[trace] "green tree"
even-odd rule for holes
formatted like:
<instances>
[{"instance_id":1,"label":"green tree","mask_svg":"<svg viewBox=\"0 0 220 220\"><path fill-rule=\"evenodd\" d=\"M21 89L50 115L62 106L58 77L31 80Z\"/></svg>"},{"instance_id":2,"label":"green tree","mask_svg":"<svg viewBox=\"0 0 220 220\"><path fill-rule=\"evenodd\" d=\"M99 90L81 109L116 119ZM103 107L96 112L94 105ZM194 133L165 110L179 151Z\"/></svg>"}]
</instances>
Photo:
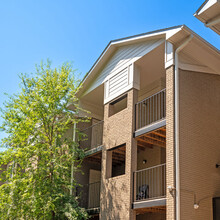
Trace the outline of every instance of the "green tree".
<instances>
[{"instance_id":1,"label":"green tree","mask_svg":"<svg viewBox=\"0 0 220 220\"><path fill-rule=\"evenodd\" d=\"M0 167L7 165L7 169L4 169L1 175L1 181L5 182L0 188L0 219L88 219L86 211L78 205L77 198L70 193L77 185L75 179L71 179L71 170L75 172L79 170L84 153L78 146L76 142L66 134L71 125L80 121L77 117L79 110L76 94L79 88L79 84L74 77L74 72L70 64L64 64L59 68L51 68L50 62L36 66L36 73L29 76L25 74L21 75L21 93L9 97L8 101L4 103L4 110L1 110L3 121L2 128L8 135L1 143L2 147L7 147L6 151L0 154Z\"/></svg>"}]
</instances>

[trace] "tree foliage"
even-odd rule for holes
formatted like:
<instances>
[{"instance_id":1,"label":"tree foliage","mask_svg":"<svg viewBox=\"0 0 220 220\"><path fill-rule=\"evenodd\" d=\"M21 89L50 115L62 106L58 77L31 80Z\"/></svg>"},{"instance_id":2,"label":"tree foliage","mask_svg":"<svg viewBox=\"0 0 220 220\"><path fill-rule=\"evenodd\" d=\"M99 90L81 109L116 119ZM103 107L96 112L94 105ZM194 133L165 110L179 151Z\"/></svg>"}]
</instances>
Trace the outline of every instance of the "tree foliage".
<instances>
[{"instance_id":1,"label":"tree foliage","mask_svg":"<svg viewBox=\"0 0 220 220\"><path fill-rule=\"evenodd\" d=\"M80 119L76 117L79 111L77 103L77 99L75 95L79 88L78 83L74 77L74 72L70 64L64 64L59 68L51 68L50 62L36 66L36 73L29 76L25 74L21 75L21 92L8 98L4 105L4 110L1 110L3 119L2 129L9 135L0 144L8 149L0 155L0 164L1 168L7 166L7 169L2 169L1 180L4 184L0 186L0 219L86 219L88 216L84 209L78 206L77 198L70 194L70 187L75 188L77 184L75 179L71 185L71 165L74 161L74 172L78 171L84 153L72 139L72 137L66 135L68 130L73 123L78 123ZM70 103L72 107L70 111Z\"/></svg>"}]
</instances>

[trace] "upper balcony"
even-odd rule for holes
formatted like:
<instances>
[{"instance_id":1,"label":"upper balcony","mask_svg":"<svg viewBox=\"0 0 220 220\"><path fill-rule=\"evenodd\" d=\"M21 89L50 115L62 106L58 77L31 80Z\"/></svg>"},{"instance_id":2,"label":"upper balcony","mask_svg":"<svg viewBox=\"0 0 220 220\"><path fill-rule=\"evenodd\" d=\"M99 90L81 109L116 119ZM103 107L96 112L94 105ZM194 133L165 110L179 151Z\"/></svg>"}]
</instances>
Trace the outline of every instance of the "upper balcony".
<instances>
[{"instance_id":1,"label":"upper balcony","mask_svg":"<svg viewBox=\"0 0 220 220\"><path fill-rule=\"evenodd\" d=\"M133 209L135 209L138 214L141 214L149 212L154 212L165 213L166 209L166 89L162 89L162 90L144 99L136 104L135 109L135 131L134 135L137 141L137 171L134 172L133 201Z\"/></svg>"},{"instance_id":2,"label":"upper balcony","mask_svg":"<svg viewBox=\"0 0 220 220\"><path fill-rule=\"evenodd\" d=\"M151 96L146 98L139 102L135 105L135 137L136 137L148 132L164 126L166 125L166 119L165 121L166 115L166 89L164 89L156 93Z\"/></svg>"},{"instance_id":3,"label":"upper balcony","mask_svg":"<svg viewBox=\"0 0 220 220\"><path fill-rule=\"evenodd\" d=\"M96 122L91 125L86 127L86 128L81 129L80 132L82 134L82 138L79 143L79 146L87 151L92 152L100 148L103 144L103 121L98 121L100 122Z\"/></svg>"}]
</instances>

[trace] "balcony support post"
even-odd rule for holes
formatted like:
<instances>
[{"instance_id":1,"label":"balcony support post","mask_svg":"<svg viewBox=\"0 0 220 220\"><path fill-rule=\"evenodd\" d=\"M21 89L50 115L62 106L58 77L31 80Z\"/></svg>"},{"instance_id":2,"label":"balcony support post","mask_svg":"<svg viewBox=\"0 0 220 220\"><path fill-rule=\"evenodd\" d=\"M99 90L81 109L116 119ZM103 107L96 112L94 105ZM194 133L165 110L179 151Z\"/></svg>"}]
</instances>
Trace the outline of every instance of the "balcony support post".
<instances>
[{"instance_id":1,"label":"balcony support post","mask_svg":"<svg viewBox=\"0 0 220 220\"><path fill-rule=\"evenodd\" d=\"M70 182L71 186L70 191L70 195L73 195L73 176L74 164L74 160L71 165L71 184ZM74 123L73 128L73 140L75 143L76 139L76 123Z\"/></svg>"}]
</instances>

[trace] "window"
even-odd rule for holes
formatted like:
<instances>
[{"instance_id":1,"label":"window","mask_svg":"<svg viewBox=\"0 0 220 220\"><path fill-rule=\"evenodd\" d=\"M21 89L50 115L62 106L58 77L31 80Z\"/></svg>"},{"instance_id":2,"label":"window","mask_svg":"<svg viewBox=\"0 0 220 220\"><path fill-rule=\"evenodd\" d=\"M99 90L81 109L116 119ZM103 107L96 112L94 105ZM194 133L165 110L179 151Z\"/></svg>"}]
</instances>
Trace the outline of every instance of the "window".
<instances>
[{"instance_id":1,"label":"window","mask_svg":"<svg viewBox=\"0 0 220 220\"><path fill-rule=\"evenodd\" d=\"M127 145L123 144L107 151L107 168L106 166L107 174L107 178L119 176L125 174L125 170L126 152L126 146Z\"/></svg>"},{"instance_id":2,"label":"window","mask_svg":"<svg viewBox=\"0 0 220 220\"><path fill-rule=\"evenodd\" d=\"M121 111L126 108L127 108L127 95L128 94L124 95L110 103L109 106L109 117Z\"/></svg>"}]
</instances>

